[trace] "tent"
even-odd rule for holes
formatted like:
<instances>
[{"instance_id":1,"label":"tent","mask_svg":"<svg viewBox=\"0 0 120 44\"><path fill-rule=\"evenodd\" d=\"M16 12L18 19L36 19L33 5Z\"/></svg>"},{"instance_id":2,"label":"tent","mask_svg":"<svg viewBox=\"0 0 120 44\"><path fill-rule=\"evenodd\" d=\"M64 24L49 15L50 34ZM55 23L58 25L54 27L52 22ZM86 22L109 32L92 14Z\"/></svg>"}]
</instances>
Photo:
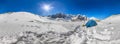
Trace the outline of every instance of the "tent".
<instances>
[{"instance_id":1,"label":"tent","mask_svg":"<svg viewBox=\"0 0 120 44\"><path fill-rule=\"evenodd\" d=\"M85 25L87 28L90 27L96 26L97 24L98 23L94 20L89 20Z\"/></svg>"}]
</instances>

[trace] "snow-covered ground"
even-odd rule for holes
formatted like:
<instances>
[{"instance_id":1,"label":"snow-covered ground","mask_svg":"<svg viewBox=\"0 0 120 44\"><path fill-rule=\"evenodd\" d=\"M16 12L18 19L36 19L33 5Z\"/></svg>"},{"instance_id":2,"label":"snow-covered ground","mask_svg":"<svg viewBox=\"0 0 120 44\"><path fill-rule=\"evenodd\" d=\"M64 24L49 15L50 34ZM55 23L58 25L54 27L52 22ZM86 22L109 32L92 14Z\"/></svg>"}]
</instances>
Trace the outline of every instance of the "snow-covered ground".
<instances>
[{"instance_id":1,"label":"snow-covered ground","mask_svg":"<svg viewBox=\"0 0 120 44\"><path fill-rule=\"evenodd\" d=\"M119 21L120 15L115 15L108 18L99 22L97 22L98 24L99 25L89 28L84 27L86 26L82 26L88 21L75 21L77 22L71 21L66 21L62 20L60 21L56 20L52 20L47 17L38 16L27 12L13 12L15 13L10 13L0 14L0 44L120 44L120 29L119 31L120 24L119 26L120 19Z\"/></svg>"}]
</instances>

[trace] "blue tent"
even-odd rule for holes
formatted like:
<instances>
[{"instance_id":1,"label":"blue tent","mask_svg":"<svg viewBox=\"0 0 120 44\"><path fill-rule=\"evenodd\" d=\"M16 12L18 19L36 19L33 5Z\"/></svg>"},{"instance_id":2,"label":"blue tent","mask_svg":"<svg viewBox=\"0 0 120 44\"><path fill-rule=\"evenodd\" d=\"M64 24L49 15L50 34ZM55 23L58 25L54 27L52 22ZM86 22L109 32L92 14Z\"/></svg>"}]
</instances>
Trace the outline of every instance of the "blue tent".
<instances>
[{"instance_id":1,"label":"blue tent","mask_svg":"<svg viewBox=\"0 0 120 44\"><path fill-rule=\"evenodd\" d=\"M96 26L97 24L95 20L89 20L85 25L87 28L90 27Z\"/></svg>"}]
</instances>

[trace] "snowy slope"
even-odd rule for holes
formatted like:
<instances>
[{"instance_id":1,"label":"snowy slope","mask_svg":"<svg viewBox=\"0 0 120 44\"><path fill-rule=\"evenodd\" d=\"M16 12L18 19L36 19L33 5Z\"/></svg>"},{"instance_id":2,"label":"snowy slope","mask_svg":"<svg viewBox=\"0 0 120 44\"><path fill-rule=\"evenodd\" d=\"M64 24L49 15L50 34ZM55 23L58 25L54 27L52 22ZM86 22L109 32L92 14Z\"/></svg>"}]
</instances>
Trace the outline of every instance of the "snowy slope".
<instances>
[{"instance_id":1,"label":"snowy slope","mask_svg":"<svg viewBox=\"0 0 120 44\"><path fill-rule=\"evenodd\" d=\"M119 23L120 22L119 18L120 20L120 14L116 15L113 15L109 17L106 19L105 20L105 21L113 23Z\"/></svg>"},{"instance_id":2,"label":"snowy slope","mask_svg":"<svg viewBox=\"0 0 120 44\"><path fill-rule=\"evenodd\" d=\"M119 31L120 24L119 26L120 19L119 21L120 15L117 15L109 17L106 19L99 22L98 23L97 21L98 25L90 28L85 28L87 27L83 26L87 21L75 21L77 22L67 21L69 22L63 21L51 20L47 17L38 16L27 12L16 12L12 13L8 13L2 14L0 16L0 44L120 44L120 29Z\"/></svg>"},{"instance_id":3,"label":"snowy slope","mask_svg":"<svg viewBox=\"0 0 120 44\"><path fill-rule=\"evenodd\" d=\"M1 17L0 19L1 21L0 22L1 26L0 24L0 31L2 32L6 32L4 33L9 32L14 32L19 30L20 32L22 28L23 29L26 28L26 29L28 28L23 26L28 24L29 25L30 25L28 21L37 20L43 21L39 18L39 17L34 15L30 13L22 12L18 12L16 13L9 13L11 14L7 13L4 15L4 14L0 16ZM27 24L27 22L28 22L28 23Z\"/></svg>"},{"instance_id":4,"label":"snowy slope","mask_svg":"<svg viewBox=\"0 0 120 44\"><path fill-rule=\"evenodd\" d=\"M93 33L91 34L94 39L95 40L90 40L94 42L90 42L90 44L120 44L120 32L119 28L120 30L119 26L120 27L119 23L120 25L119 21L120 23L119 17L120 19L120 15L114 15L107 18L108 19L103 20L100 22L98 22L98 26L97 26L90 28L86 29L89 31L86 33L90 32L88 33Z\"/></svg>"},{"instance_id":5,"label":"snowy slope","mask_svg":"<svg viewBox=\"0 0 120 44\"><path fill-rule=\"evenodd\" d=\"M112 30L112 34L111 38L115 40L119 39L118 40L120 39L120 28L118 27L120 27L119 23L120 25L120 21L119 18L120 20L120 15L118 14L119 15L114 15L104 20L103 22L107 22L105 23L109 25L106 26L108 27L111 32Z\"/></svg>"},{"instance_id":6,"label":"snowy slope","mask_svg":"<svg viewBox=\"0 0 120 44\"><path fill-rule=\"evenodd\" d=\"M0 25L1 23L0 28L0 34L5 35L5 34L16 33L24 31L34 31L45 32L51 30L51 31L64 32L69 31L67 27L70 27L71 30L75 28L75 26L79 25L76 23L77 25L74 26L74 23L64 23L66 22L62 23L58 23L60 22L50 20L45 17L43 18L44 17L40 17L36 15L30 13L24 12L15 12L13 13L9 13L1 14L0 17Z\"/></svg>"}]
</instances>

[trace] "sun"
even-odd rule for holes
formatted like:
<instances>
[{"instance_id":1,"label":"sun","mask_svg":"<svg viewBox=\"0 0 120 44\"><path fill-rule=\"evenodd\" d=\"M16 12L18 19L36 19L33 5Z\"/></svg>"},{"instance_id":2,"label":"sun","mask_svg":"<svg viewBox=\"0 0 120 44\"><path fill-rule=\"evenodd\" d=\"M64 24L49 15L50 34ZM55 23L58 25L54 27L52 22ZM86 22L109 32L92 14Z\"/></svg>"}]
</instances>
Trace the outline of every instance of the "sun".
<instances>
[{"instance_id":1,"label":"sun","mask_svg":"<svg viewBox=\"0 0 120 44\"><path fill-rule=\"evenodd\" d=\"M53 8L52 6L48 4L44 4L42 7L42 9L48 12L49 11Z\"/></svg>"}]
</instances>

